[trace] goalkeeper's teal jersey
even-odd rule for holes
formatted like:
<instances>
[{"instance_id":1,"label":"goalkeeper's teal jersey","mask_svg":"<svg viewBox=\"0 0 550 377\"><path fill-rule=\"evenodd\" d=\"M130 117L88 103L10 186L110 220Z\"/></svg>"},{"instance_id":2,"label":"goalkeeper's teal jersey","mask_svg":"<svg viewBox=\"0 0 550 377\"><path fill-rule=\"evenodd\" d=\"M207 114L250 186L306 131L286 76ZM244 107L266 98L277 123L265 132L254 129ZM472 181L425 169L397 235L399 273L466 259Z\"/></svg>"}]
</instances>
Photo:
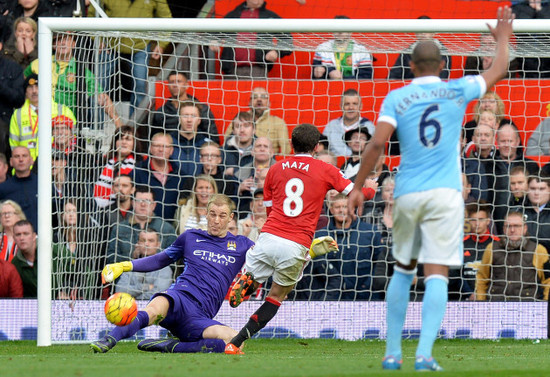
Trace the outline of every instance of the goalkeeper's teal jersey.
<instances>
[{"instance_id":1,"label":"goalkeeper's teal jersey","mask_svg":"<svg viewBox=\"0 0 550 377\"><path fill-rule=\"evenodd\" d=\"M392 91L388 94L383 103L378 121L392 124L396 130L401 152L401 161L396 179L394 198L406 194L440 188L450 188L461 191L459 138L466 108L469 102L485 93L486 84L482 76L469 76L456 80L445 82L434 76L415 78L409 85Z\"/></svg>"}]
</instances>

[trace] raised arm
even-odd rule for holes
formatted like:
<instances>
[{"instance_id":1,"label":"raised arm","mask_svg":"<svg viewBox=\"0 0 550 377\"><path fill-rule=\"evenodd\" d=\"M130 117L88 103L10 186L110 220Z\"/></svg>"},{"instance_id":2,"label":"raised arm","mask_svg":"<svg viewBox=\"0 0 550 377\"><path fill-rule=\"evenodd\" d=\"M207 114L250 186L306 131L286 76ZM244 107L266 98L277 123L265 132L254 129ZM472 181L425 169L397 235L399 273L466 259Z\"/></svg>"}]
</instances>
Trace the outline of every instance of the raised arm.
<instances>
[{"instance_id":1,"label":"raised arm","mask_svg":"<svg viewBox=\"0 0 550 377\"><path fill-rule=\"evenodd\" d=\"M513 33L513 29L512 24L515 17L510 7L505 6L503 7L499 7L497 13L497 24L495 28L491 27L488 23L487 25L496 42L496 46L495 57L490 68L481 75L484 79L487 85L487 89L489 89L507 74L509 61L509 49L508 45L510 38Z\"/></svg>"}]
</instances>

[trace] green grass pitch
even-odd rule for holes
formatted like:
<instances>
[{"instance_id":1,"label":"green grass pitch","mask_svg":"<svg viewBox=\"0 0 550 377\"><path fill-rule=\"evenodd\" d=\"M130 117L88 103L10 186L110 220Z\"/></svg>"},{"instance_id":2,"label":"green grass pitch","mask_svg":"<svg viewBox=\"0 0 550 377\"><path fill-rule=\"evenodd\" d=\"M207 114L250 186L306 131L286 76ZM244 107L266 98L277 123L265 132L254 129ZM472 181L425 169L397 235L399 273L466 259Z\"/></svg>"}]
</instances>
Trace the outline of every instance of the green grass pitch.
<instances>
[{"instance_id":1,"label":"green grass pitch","mask_svg":"<svg viewBox=\"0 0 550 377\"><path fill-rule=\"evenodd\" d=\"M158 377L171 376L214 377L237 376L241 377L342 376L386 376L390 375L409 376L418 375L413 369L416 341L403 341L404 365L401 371L381 371L380 363L384 350L384 341L354 341L307 339L262 339L249 341L245 348L246 355L241 356L220 354L171 354L149 353L138 351L135 342L121 342L107 354L93 354L86 344L72 345L56 345L49 347L37 347L34 341L0 341L0 376L48 376L59 377L74 376L139 377L143 376ZM485 340L437 340L434 355L445 370L440 376L475 377L486 376L527 377L548 376L550 372L550 341L516 340L489 341Z\"/></svg>"}]
</instances>

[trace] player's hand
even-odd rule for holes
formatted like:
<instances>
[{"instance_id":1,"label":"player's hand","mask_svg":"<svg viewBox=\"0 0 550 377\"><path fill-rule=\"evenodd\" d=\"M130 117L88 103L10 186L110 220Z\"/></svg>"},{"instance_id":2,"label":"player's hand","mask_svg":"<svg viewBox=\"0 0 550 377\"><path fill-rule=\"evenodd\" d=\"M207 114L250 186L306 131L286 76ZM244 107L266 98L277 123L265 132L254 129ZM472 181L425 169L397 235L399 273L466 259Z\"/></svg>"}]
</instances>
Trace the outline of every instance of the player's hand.
<instances>
[{"instance_id":1,"label":"player's hand","mask_svg":"<svg viewBox=\"0 0 550 377\"><path fill-rule=\"evenodd\" d=\"M326 254L330 252L338 252L339 250L337 242L330 236L325 236L317 238L313 240L309 250L309 254L312 259Z\"/></svg>"},{"instance_id":2,"label":"player's hand","mask_svg":"<svg viewBox=\"0 0 550 377\"><path fill-rule=\"evenodd\" d=\"M491 33L496 41L502 38L507 38L508 40L513 33L513 29L512 24L515 17L510 7L506 6L502 7L499 7L497 13L497 24L495 28L491 27L488 23L487 25Z\"/></svg>"},{"instance_id":3,"label":"player's hand","mask_svg":"<svg viewBox=\"0 0 550 377\"><path fill-rule=\"evenodd\" d=\"M133 267L132 262L128 261L123 262L110 264L107 264L104 268L102 272L102 282L103 284L112 282L120 276L124 272L132 271Z\"/></svg>"},{"instance_id":4,"label":"player's hand","mask_svg":"<svg viewBox=\"0 0 550 377\"><path fill-rule=\"evenodd\" d=\"M357 215L360 216L362 215L363 209L364 196L363 192L359 190L354 189L349 193L348 198L348 212L350 216L355 216L357 211Z\"/></svg>"}]
</instances>

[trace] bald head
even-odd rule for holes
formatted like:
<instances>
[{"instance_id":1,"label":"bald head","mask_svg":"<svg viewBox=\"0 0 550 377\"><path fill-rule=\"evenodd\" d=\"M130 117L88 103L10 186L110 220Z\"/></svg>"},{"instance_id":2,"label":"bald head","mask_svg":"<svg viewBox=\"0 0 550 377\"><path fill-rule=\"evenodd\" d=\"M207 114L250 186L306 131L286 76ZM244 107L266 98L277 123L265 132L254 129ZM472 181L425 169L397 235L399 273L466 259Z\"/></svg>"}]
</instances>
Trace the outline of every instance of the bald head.
<instances>
[{"instance_id":1,"label":"bald head","mask_svg":"<svg viewBox=\"0 0 550 377\"><path fill-rule=\"evenodd\" d=\"M426 40L418 42L413 51L412 56L412 61L416 67L417 73L432 73L439 74L439 70L442 69L442 59L439 47L433 40Z\"/></svg>"}]
</instances>

